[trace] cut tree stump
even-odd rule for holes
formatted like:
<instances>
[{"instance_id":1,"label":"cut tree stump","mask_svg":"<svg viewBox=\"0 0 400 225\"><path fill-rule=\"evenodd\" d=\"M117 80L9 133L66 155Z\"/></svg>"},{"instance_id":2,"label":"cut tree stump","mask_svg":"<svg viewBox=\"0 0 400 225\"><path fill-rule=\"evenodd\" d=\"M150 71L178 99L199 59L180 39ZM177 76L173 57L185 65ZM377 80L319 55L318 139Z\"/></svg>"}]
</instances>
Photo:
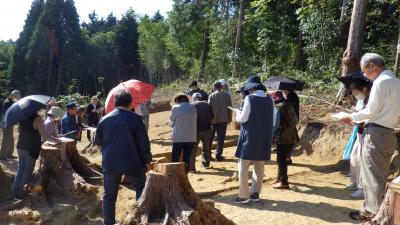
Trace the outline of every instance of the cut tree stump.
<instances>
[{"instance_id":1,"label":"cut tree stump","mask_svg":"<svg viewBox=\"0 0 400 225\"><path fill-rule=\"evenodd\" d=\"M374 217L373 222L374 224L383 225L400 225L400 185L391 183L388 187L388 190L386 194L383 202L377 215Z\"/></svg>"},{"instance_id":2,"label":"cut tree stump","mask_svg":"<svg viewBox=\"0 0 400 225\"><path fill-rule=\"evenodd\" d=\"M173 225L177 224L182 225L233 225L234 223L221 214L219 210L214 207L214 201L202 201L196 194L191 185L185 172L185 167L184 163L162 163L154 164L153 170L148 173L145 187L141 197L134 205L132 211L128 213L120 223L122 225Z\"/></svg>"},{"instance_id":3,"label":"cut tree stump","mask_svg":"<svg viewBox=\"0 0 400 225\"><path fill-rule=\"evenodd\" d=\"M53 192L68 193L80 197L87 196L87 194L97 194L98 188L88 183L92 179L101 179L101 174L90 167L86 159L79 155L75 143L62 144L54 146L46 142L42 146L40 165L39 170L36 175L32 184L27 185L25 189L28 191L35 193L41 193L45 192L47 195Z\"/></svg>"},{"instance_id":4,"label":"cut tree stump","mask_svg":"<svg viewBox=\"0 0 400 225\"><path fill-rule=\"evenodd\" d=\"M3 170L1 166L0 167L0 202L1 202L13 199L13 194L12 187L13 179L12 175L9 174Z\"/></svg>"}]
</instances>

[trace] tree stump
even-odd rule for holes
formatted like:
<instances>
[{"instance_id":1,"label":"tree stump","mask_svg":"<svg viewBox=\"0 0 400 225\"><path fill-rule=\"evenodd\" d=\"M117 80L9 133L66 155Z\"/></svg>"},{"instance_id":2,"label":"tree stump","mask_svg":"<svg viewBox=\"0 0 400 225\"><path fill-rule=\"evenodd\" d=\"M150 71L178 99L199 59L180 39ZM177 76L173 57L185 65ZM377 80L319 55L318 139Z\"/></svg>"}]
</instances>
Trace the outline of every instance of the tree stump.
<instances>
[{"instance_id":1,"label":"tree stump","mask_svg":"<svg viewBox=\"0 0 400 225\"><path fill-rule=\"evenodd\" d=\"M156 225L172 225L176 224L183 225L232 225L234 223L221 214L214 206L214 202L210 201L204 202L197 196L191 185L185 172L185 167L184 163L162 163L154 164L153 170L148 173L145 188L140 199L135 203L131 212L127 214L120 224L123 225L145 225L149 224Z\"/></svg>"},{"instance_id":2,"label":"tree stump","mask_svg":"<svg viewBox=\"0 0 400 225\"><path fill-rule=\"evenodd\" d=\"M0 202L1 202L13 199L13 195L12 186L13 179L12 175L9 174L4 171L0 165Z\"/></svg>"},{"instance_id":3,"label":"tree stump","mask_svg":"<svg viewBox=\"0 0 400 225\"><path fill-rule=\"evenodd\" d=\"M387 193L386 194L383 202L378 213L374 218L373 220L373 224L384 225L400 225L400 185L396 184L389 184Z\"/></svg>"},{"instance_id":4,"label":"tree stump","mask_svg":"<svg viewBox=\"0 0 400 225\"><path fill-rule=\"evenodd\" d=\"M102 177L100 173L90 168L84 158L80 156L76 149L75 143L68 143L54 146L46 142L42 146L40 165L39 170L36 175L32 184L26 186L26 190L35 193L43 193L50 194L50 192L68 193L80 197L87 196L87 194L97 194L98 188L88 183L92 178L97 178Z\"/></svg>"}]
</instances>

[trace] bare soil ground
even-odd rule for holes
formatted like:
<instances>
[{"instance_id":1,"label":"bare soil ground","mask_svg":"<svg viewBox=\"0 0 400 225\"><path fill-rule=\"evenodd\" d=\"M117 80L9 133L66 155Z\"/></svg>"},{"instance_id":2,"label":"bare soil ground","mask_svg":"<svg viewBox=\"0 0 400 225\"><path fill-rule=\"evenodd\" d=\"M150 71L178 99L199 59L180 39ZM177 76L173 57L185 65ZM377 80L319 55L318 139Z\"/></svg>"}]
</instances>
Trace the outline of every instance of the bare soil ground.
<instances>
[{"instance_id":1,"label":"bare soil ground","mask_svg":"<svg viewBox=\"0 0 400 225\"><path fill-rule=\"evenodd\" d=\"M261 196L263 202L242 206L234 204L233 200L237 193L238 184L236 180L237 160L234 156L236 147L227 147L224 154L227 158L225 162L212 162L211 169L202 168L198 159L197 165L198 173L189 175L190 181L196 192L204 199L213 199L216 203L216 207L220 209L224 215L241 225L268 224L276 225L329 224L354 224L347 217L348 212L359 208L361 201L350 199L350 192L343 187L350 181L343 175L347 173L346 163L339 163L344 145L346 144L350 128L339 125L330 121L326 113L327 109L323 107L317 107L313 109L305 108L311 116L305 118L301 130L302 141L297 148L293 159L294 165L289 167L289 180L292 186L292 190L273 190L269 184L276 175L277 166L274 160L266 163L265 168L265 182ZM37 209L24 208L25 211L30 211L36 216L34 221L6 220L0 219L0 224L88 224L92 225L102 224L101 214L98 205L93 205L89 202L80 202L81 206L75 206L75 201L59 196L52 205ZM152 113L150 120L151 124L149 133L152 146L152 151L155 157L162 156L171 152L170 129L167 124L169 112ZM117 204L117 219L121 219L130 209L135 197L134 191L127 187L121 186ZM78 150L92 162L101 165L101 154L97 148L84 148L89 145L84 134L82 140L78 145ZM0 166L12 173L16 172L17 160L5 162L0 161ZM235 140L239 132L231 126L228 132L228 139ZM10 216L10 212L3 212L0 216ZM103 191L101 187L98 197L100 201ZM53 216L59 219L48 219Z\"/></svg>"}]
</instances>

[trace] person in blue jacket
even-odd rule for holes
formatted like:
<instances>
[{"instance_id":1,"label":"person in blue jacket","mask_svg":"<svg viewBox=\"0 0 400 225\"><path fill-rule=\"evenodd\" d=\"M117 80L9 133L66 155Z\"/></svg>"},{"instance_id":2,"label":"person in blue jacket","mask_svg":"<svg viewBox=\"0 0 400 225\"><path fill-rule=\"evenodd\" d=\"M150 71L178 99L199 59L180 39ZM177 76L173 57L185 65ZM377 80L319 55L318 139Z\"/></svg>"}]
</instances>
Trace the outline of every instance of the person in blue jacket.
<instances>
[{"instance_id":1,"label":"person in blue jacket","mask_svg":"<svg viewBox=\"0 0 400 225\"><path fill-rule=\"evenodd\" d=\"M61 132L62 136L76 140L79 139L80 135L80 128L77 122L77 107L75 103L69 103L67 106L67 111L64 115L61 121Z\"/></svg>"},{"instance_id":2,"label":"person in blue jacket","mask_svg":"<svg viewBox=\"0 0 400 225\"><path fill-rule=\"evenodd\" d=\"M259 195L261 191L264 174L264 165L266 160L270 160L271 154L273 119L273 103L271 97L265 94L266 89L262 84L259 77L255 76L249 78L244 90L246 90L250 93L245 98L242 110L236 113L236 121L241 124L240 136L239 137L237 149L235 156L239 159L238 163L239 177L239 194L235 199L235 203L241 204L245 204L251 201L256 202L260 201ZM253 164L254 168L252 178L251 194L249 191L248 184L248 172L250 164Z\"/></svg>"},{"instance_id":3,"label":"person in blue jacket","mask_svg":"<svg viewBox=\"0 0 400 225\"><path fill-rule=\"evenodd\" d=\"M118 191L122 176L125 175L133 185L136 191L136 199L139 199L144 188L146 178L145 174L149 167L152 160L152 156L150 148L150 144L146 129L141 117L130 110L129 107L132 101L132 95L123 89L115 94L115 109L102 118L97 128L94 141L95 144L101 147L102 155L102 167L104 179L103 209L104 221L104 225L111 225L115 224L115 207Z\"/></svg>"}]
</instances>

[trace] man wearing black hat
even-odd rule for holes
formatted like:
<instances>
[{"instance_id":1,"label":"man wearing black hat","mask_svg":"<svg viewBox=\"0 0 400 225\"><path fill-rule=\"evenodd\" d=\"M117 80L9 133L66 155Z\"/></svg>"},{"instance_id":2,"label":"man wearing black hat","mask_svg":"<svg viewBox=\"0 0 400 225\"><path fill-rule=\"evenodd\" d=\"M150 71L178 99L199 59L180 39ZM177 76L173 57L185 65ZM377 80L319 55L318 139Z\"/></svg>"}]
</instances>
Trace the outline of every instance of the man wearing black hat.
<instances>
[{"instance_id":1,"label":"man wearing black hat","mask_svg":"<svg viewBox=\"0 0 400 225\"><path fill-rule=\"evenodd\" d=\"M273 103L271 97L265 94L266 89L262 84L259 77L255 76L249 78L245 87L245 90L249 91L249 95L245 98L243 108L242 110L236 113L236 121L241 124L241 128L237 150L235 156L240 159L238 163L239 173L239 193L235 201L237 204L245 204L251 201L256 202L260 201L259 196L261 190L264 173L264 162L271 159L272 132L273 130ZM254 165L251 193L249 192L248 183L248 172L250 164Z\"/></svg>"},{"instance_id":2,"label":"man wearing black hat","mask_svg":"<svg viewBox=\"0 0 400 225\"><path fill-rule=\"evenodd\" d=\"M207 101L209 96L208 95L205 91L199 88L198 85L197 81L192 81L192 82L189 86L190 89L186 94L190 96L193 96L193 94L198 93L200 93L203 99L203 100Z\"/></svg>"},{"instance_id":3,"label":"man wearing black hat","mask_svg":"<svg viewBox=\"0 0 400 225\"><path fill-rule=\"evenodd\" d=\"M80 128L77 122L77 107L75 103L69 103L67 106L67 111L64 115L61 122L61 134L66 137L69 138L76 140L79 138Z\"/></svg>"}]
</instances>

